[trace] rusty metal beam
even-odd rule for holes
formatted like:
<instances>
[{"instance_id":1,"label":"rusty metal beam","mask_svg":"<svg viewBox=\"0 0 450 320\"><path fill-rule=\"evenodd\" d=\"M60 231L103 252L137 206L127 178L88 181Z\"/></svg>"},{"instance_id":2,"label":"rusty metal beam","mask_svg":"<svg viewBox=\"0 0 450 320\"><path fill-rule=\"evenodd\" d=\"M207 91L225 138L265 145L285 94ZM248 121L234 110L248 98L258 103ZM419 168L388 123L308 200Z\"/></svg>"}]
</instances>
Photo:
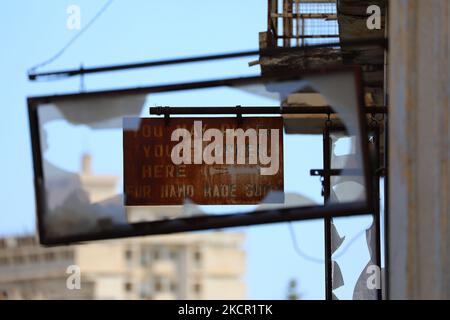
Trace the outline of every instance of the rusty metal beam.
<instances>
[{"instance_id":1,"label":"rusty metal beam","mask_svg":"<svg viewBox=\"0 0 450 320\"><path fill-rule=\"evenodd\" d=\"M312 114L316 115L321 114L336 114L332 107L328 106L298 107L285 107L263 106L254 107L234 106L203 107L179 107L158 106L149 108L149 113L153 115L204 115L208 114L213 115L221 114L223 115L227 114L232 115L238 114L242 115L249 114L247 115L263 114L267 115L272 114ZM381 107L365 107L363 111L367 114L387 114L388 108L380 106Z\"/></svg>"}]
</instances>

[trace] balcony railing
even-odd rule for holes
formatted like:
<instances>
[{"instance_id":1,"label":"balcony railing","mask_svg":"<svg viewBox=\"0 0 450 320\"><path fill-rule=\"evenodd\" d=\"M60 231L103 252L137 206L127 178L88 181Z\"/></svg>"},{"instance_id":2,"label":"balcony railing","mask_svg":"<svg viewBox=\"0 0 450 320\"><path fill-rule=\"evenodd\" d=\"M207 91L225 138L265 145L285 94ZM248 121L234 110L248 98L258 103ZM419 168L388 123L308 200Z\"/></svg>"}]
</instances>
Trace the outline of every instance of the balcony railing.
<instances>
[{"instance_id":1,"label":"balcony railing","mask_svg":"<svg viewBox=\"0 0 450 320\"><path fill-rule=\"evenodd\" d=\"M261 37L261 47L271 48L278 47L288 47L303 46L309 44L315 44L327 41L337 40L339 36L336 9L336 2L328 0L268 0L268 29L266 34Z\"/></svg>"}]
</instances>

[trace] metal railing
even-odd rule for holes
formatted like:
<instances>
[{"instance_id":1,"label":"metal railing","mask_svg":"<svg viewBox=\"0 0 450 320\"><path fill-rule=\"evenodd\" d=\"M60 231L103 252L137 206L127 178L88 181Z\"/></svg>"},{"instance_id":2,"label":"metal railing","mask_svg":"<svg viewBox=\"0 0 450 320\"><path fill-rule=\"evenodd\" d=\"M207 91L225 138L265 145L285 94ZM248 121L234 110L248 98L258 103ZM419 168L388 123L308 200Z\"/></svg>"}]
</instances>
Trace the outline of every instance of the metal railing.
<instances>
[{"instance_id":1,"label":"metal railing","mask_svg":"<svg viewBox=\"0 0 450 320\"><path fill-rule=\"evenodd\" d=\"M309 44L315 44L319 43L325 39L338 38L339 36L338 32L336 8L336 1L324 0L268 0L268 27L265 47L286 47L303 46Z\"/></svg>"}]
</instances>

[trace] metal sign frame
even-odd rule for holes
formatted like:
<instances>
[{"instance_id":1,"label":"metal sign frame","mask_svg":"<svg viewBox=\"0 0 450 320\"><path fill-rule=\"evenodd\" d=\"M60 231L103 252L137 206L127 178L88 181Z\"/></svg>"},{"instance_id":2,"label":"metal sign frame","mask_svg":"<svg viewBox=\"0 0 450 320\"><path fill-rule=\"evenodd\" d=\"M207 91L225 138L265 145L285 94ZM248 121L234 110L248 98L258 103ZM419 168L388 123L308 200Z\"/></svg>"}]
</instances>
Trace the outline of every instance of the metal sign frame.
<instances>
[{"instance_id":1,"label":"metal sign frame","mask_svg":"<svg viewBox=\"0 0 450 320\"><path fill-rule=\"evenodd\" d=\"M372 142L368 141L369 146L368 151L372 171L371 176L373 206L371 211L365 215L374 217L373 223L375 231L374 258L374 264L382 271L381 258L381 215L379 202L380 192L379 180L382 175L380 171L380 144L381 128L378 121L374 120L373 113L371 121L367 127L367 138L372 137ZM311 169L311 175L316 176L320 176L323 180L323 184L324 202L329 201L331 192L331 178L340 176L342 170L333 168L331 164L331 133L344 132L345 128L328 121L322 132L323 140L323 169ZM325 285L325 300L333 301L333 264L337 261L333 260L332 243L332 228L333 218L326 217L324 220L324 263ZM376 300L382 300L382 288L376 288Z\"/></svg>"},{"instance_id":2,"label":"metal sign frame","mask_svg":"<svg viewBox=\"0 0 450 320\"><path fill-rule=\"evenodd\" d=\"M316 74L324 75L329 73L346 71L354 73L355 85L357 90L359 129L362 137L366 137L366 114L370 110L365 110L363 96L361 71L359 66L329 68L303 72L299 74L274 77L259 76L240 78L223 79L124 89L45 96L28 97L28 109L33 158L37 221L37 227L41 245L66 245L80 242L130 237L214 229L281 222L365 215L373 211L374 203L372 198L371 175L371 166L368 156L368 148L364 139L360 139L363 161L363 172L366 183L366 201L359 202L292 208L283 208L260 211L250 214L246 213L214 215L197 217L190 217L159 221L130 224L122 228L118 227L114 230L102 233L89 233L77 236L67 236L55 239L46 236L43 220L46 210L46 203L41 145L39 132L38 109L40 105L68 98L105 97L120 96L130 94L144 94L208 88L223 86L234 86L258 83L266 81L300 80L305 76ZM304 110L309 114L327 114L334 113L329 107L315 110ZM271 114L279 114L284 113L283 108L273 108L267 112ZM246 108L242 107L238 109L241 115L246 114ZM299 114L303 112L298 108L294 113ZM229 112L225 107L221 114ZM379 113L372 109L369 113ZM384 112L384 108L380 108L380 113ZM198 113L203 108L198 108ZM208 114L207 109L204 114Z\"/></svg>"}]
</instances>

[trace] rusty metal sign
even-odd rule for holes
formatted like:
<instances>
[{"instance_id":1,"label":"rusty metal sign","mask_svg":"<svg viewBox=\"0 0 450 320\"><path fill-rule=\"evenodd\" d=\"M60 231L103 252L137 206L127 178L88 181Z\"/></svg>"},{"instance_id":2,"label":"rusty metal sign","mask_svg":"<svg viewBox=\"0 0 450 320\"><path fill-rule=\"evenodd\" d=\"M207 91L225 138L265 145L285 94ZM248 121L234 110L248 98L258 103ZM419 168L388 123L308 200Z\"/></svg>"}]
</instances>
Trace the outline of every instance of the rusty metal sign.
<instances>
[{"instance_id":1,"label":"rusty metal sign","mask_svg":"<svg viewBox=\"0 0 450 320\"><path fill-rule=\"evenodd\" d=\"M283 155L283 125L281 117L244 117L228 118L123 118L124 185L125 205L130 206L157 205L181 205L188 199L195 203L203 205L248 205L257 204L262 201L270 203L284 202Z\"/></svg>"}]
</instances>

